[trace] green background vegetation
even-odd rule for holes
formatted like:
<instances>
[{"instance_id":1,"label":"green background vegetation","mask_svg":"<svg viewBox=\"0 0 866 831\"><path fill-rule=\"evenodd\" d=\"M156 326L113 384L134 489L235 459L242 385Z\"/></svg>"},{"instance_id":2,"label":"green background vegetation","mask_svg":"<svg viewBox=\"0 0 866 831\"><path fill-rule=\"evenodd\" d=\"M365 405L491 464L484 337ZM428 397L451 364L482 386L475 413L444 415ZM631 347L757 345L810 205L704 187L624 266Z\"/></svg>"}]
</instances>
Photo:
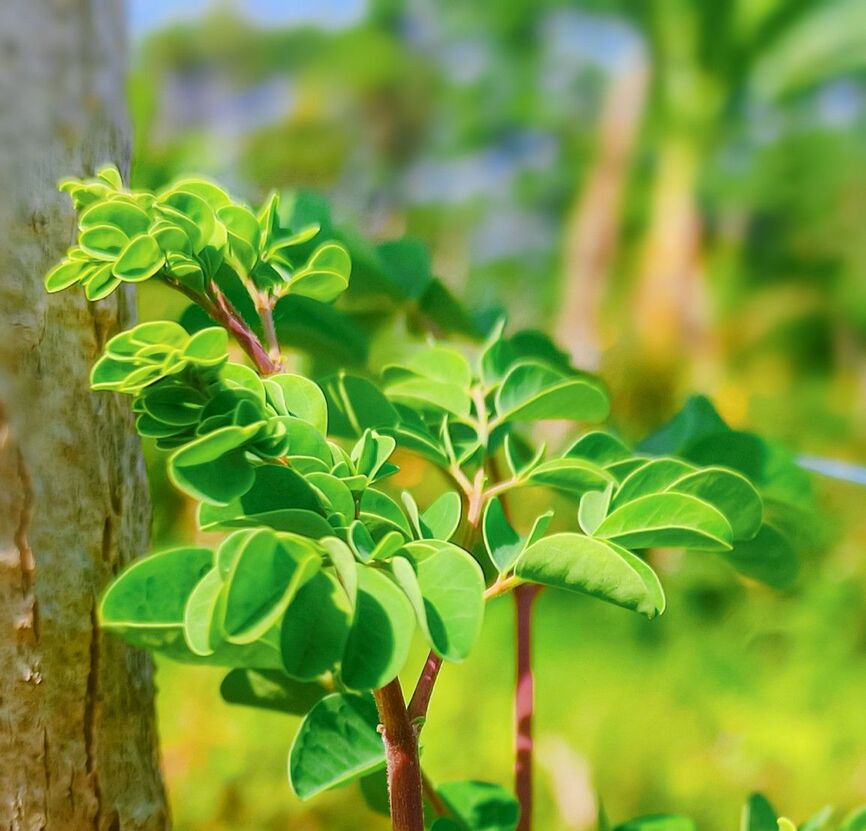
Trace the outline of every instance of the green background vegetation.
<instances>
[{"instance_id":1,"label":"green background vegetation","mask_svg":"<svg viewBox=\"0 0 866 831\"><path fill-rule=\"evenodd\" d=\"M644 3L485 2L457 4L385 0L343 26L251 24L244 2L138 36L130 88L134 124L133 185L157 187L183 171L210 174L253 201L272 187L315 189L329 195L337 219L377 239L411 234L429 245L434 270L485 324L506 307L515 323L554 331L610 383L624 434L634 436L666 419L690 389L710 394L729 422L783 440L798 452L855 462L866 457L866 78L866 11L858 2L660 0ZM669 598L667 614L651 623L591 600L545 594L539 603L538 650L539 829L590 828L598 790L613 821L660 809L693 815L703 831L731 829L747 792L762 789L785 814L800 820L828 801L849 808L866 797L866 621L863 492L855 483L817 478L819 505L796 587L783 593L740 581L717 558L660 553L656 558ZM365 808L354 786L303 805L290 794L284 769L295 720L224 705L214 672L161 663L158 678L164 761L178 829L349 829L386 827ZM511 603L498 599L490 608L481 642L465 665L444 671L425 733L425 766L440 780L475 776L510 784ZM189 508L167 483L157 455L151 453L154 496L167 518L155 528L157 545L171 542L192 530ZM143 318L165 315L165 295L144 289L140 305ZM425 470L406 459L401 484L418 488ZM381 333L372 344L371 364L377 366L395 336ZM419 643L409 681L424 657Z\"/></svg>"}]
</instances>

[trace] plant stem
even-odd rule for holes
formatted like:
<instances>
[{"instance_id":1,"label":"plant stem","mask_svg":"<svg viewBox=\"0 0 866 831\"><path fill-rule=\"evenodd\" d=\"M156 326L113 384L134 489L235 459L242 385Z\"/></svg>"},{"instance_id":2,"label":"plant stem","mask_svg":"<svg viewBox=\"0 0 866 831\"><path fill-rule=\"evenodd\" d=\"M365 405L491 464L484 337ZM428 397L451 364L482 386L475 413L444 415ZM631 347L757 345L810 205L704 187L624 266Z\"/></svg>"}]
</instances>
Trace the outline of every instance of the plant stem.
<instances>
[{"instance_id":1,"label":"plant stem","mask_svg":"<svg viewBox=\"0 0 866 831\"><path fill-rule=\"evenodd\" d=\"M514 590L516 618L515 624L516 644L516 678L514 708L515 757L514 765L515 791L520 807L520 819L516 831L531 831L533 808L533 737L532 726L534 710L534 681L532 665L532 617L534 602L542 587L538 585L520 584ZM505 516L511 522L510 506L503 495L501 501ZM491 468L496 479L501 481L495 459L491 459Z\"/></svg>"},{"instance_id":2,"label":"plant stem","mask_svg":"<svg viewBox=\"0 0 866 831\"><path fill-rule=\"evenodd\" d=\"M428 709L434 686L444 660L431 650L420 675L411 699L408 709L408 714L411 721L425 718Z\"/></svg>"},{"instance_id":3,"label":"plant stem","mask_svg":"<svg viewBox=\"0 0 866 831\"><path fill-rule=\"evenodd\" d=\"M531 831L532 825L533 795L533 742L532 725L534 705L534 683L532 667L531 638L533 604L538 592L538 586L526 584L517 587L514 592L516 611L516 683L514 707L515 747L515 791L520 807L520 818L517 831Z\"/></svg>"},{"instance_id":4,"label":"plant stem","mask_svg":"<svg viewBox=\"0 0 866 831\"><path fill-rule=\"evenodd\" d=\"M256 335L246 324L227 299L218 289L214 289L215 303L208 310L235 338L253 362L262 375L270 375L279 371L280 367L268 354Z\"/></svg>"},{"instance_id":5,"label":"plant stem","mask_svg":"<svg viewBox=\"0 0 866 831\"><path fill-rule=\"evenodd\" d=\"M422 777L419 757L417 736L408 714L399 679L395 679L388 684L374 691L374 695L379 713L383 740L386 752L389 797L392 827L393 831L424 831L422 792Z\"/></svg>"}]
</instances>

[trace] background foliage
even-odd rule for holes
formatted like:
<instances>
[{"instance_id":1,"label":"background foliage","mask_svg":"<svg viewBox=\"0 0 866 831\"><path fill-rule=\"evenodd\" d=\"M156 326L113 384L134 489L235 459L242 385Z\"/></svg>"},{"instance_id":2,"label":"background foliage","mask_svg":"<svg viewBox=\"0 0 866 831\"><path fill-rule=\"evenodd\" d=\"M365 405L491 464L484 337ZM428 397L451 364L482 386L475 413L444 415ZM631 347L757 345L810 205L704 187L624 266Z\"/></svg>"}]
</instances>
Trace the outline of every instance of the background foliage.
<instances>
[{"instance_id":1,"label":"background foliage","mask_svg":"<svg viewBox=\"0 0 866 831\"><path fill-rule=\"evenodd\" d=\"M360 233L384 241L407 233L427 243L431 258L398 262L377 250L339 308L351 354L377 368L393 343L378 325L384 315L412 329L428 328L430 304L447 327L467 334L488 327L503 306L514 310L512 322L556 330L580 361L601 369L613 388L618 425L632 439L666 420L690 388L712 395L730 424L784 440L799 453L855 461L866 453L866 249L860 227L866 204L863 6L846 0L721 3L675 0L638 4L491 2L460 4L373 0L302 22L281 20L257 2L220 5L199 18L138 31L131 87L135 135L133 185L157 187L190 168L216 177L256 203L271 186L325 192L347 245ZM761 788L785 814L801 820L828 801L851 808L864 793L862 693L866 686L862 493L850 482L819 480L821 515L806 544L799 579L783 594L732 579L725 563L695 554L661 561L669 611L651 623L593 602L545 594L538 607L540 828L580 829L593 823L597 788L613 821L655 810L677 810L711 831L732 827L746 793ZM284 783L285 747L296 726L291 719L224 706L211 671L169 666L159 672L164 753L176 822L180 829L355 828L361 799L353 789L300 805ZM508 784L511 609L494 602L473 658L442 677L430 711L438 726L425 743L425 765L458 778L485 770L487 778ZM455 320L425 285L385 304L376 279L405 284L405 274L435 274L474 310L473 320ZM168 519L156 529L158 546L176 541L195 519L154 462L152 485ZM140 292L141 317L162 317L172 298L145 285ZM399 484L422 487L423 467L404 457ZM408 677L424 657L418 643ZM481 699L488 718L471 717Z\"/></svg>"}]
</instances>

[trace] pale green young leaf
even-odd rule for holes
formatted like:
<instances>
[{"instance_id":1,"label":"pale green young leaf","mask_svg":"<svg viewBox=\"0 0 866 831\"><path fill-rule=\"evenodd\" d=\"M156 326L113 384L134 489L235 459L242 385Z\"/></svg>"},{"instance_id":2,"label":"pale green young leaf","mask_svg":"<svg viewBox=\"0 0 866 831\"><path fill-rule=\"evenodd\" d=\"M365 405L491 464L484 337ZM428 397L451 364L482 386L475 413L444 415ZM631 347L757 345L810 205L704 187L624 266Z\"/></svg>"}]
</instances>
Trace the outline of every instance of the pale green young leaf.
<instances>
[{"instance_id":1,"label":"pale green young leaf","mask_svg":"<svg viewBox=\"0 0 866 831\"><path fill-rule=\"evenodd\" d=\"M199 581L190 595L184 610L184 634L189 650L200 657L214 654L213 632L214 626L214 618L220 594L223 588L223 582L219 569L215 567Z\"/></svg>"},{"instance_id":2,"label":"pale green young leaf","mask_svg":"<svg viewBox=\"0 0 866 831\"><path fill-rule=\"evenodd\" d=\"M165 262L165 256L156 240L150 234L142 234L130 240L120 253L113 266L113 275L124 282L140 282L148 279L157 273L162 267Z\"/></svg>"},{"instance_id":3,"label":"pale green young leaf","mask_svg":"<svg viewBox=\"0 0 866 831\"><path fill-rule=\"evenodd\" d=\"M168 648L183 643L184 610L190 595L198 583L211 568L213 563L213 554L208 548L180 547L156 553L136 561L124 570L109 587L103 596L99 608L100 625L117 633L133 644L153 649Z\"/></svg>"},{"instance_id":4,"label":"pale green young leaf","mask_svg":"<svg viewBox=\"0 0 866 831\"><path fill-rule=\"evenodd\" d=\"M607 514L612 496L612 486L610 485L603 490L599 491L588 491L581 497L578 514L579 525L586 535L593 535Z\"/></svg>"}]
</instances>

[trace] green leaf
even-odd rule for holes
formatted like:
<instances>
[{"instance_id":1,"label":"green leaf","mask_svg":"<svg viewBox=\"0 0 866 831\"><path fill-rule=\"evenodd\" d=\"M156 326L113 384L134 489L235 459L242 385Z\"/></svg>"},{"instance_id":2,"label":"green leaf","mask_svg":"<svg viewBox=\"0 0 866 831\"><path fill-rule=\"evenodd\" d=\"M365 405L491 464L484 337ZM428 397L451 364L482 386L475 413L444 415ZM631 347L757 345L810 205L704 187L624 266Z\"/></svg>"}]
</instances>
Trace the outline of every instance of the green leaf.
<instances>
[{"instance_id":1,"label":"green leaf","mask_svg":"<svg viewBox=\"0 0 866 831\"><path fill-rule=\"evenodd\" d=\"M300 588L315 575L320 566L320 558L312 545L301 538L288 535L278 535L266 528L247 537L226 578L225 614L223 623L227 639L231 642L245 644L255 641L280 618Z\"/></svg>"},{"instance_id":2,"label":"green leaf","mask_svg":"<svg viewBox=\"0 0 866 831\"><path fill-rule=\"evenodd\" d=\"M716 507L728 520L732 528L734 540L748 540L753 539L761 527L763 516L763 503L756 489L746 477L739 473L720 467L710 467L701 469L678 479L668 486L668 491L691 494Z\"/></svg>"},{"instance_id":3,"label":"green leaf","mask_svg":"<svg viewBox=\"0 0 866 831\"><path fill-rule=\"evenodd\" d=\"M187 644L191 652L202 657L211 655L215 652L212 637L216 607L223 588L223 582L219 569L215 567L200 580L190 595L184 610L184 632Z\"/></svg>"},{"instance_id":4,"label":"green leaf","mask_svg":"<svg viewBox=\"0 0 866 831\"><path fill-rule=\"evenodd\" d=\"M346 525L353 519L355 508L355 502L351 492L344 482L332 474L319 472L313 472L305 475L306 482L315 489L324 505L340 518L340 525Z\"/></svg>"},{"instance_id":5,"label":"green leaf","mask_svg":"<svg viewBox=\"0 0 866 831\"><path fill-rule=\"evenodd\" d=\"M95 225L84 230L79 234L78 243L82 250L93 257L103 260L113 261L129 243L129 237L120 229L111 225Z\"/></svg>"},{"instance_id":6,"label":"green leaf","mask_svg":"<svg viewBox=\"0 0 866 831\"><path fill-rule=\"evenodd\" d=\"M399 420L398 414L393 406L374 384L363 378L342 373L326 380L322 386L328 403L329 422L333 434L339 436L361 436L366 429L396 426Z\"/></svg>"},{"instance_id":7,"label":"green leaf","mask_svg":"<svg viewBox=\"0 0 866 831\"><path fill-rule=\"evenodd\" d=\"M259 517L289 508L293 510L311 512L322 515L323 511L319 497L305 478L290 468L280 465L268 464L253 468L253 484L244 494L223 505L201 503L198 512L198 523L201 530L216 530L237 527L244 527L254 524L265 524Z\"/></svg>"},{"instance_id":8,"label":"green leaf","mask_svg":"<svg viewBox=\"0 0 866 831\"><path fill-rule=\"evenodd\" d=\"M813 815L801 825L800 831L826 831L829 823L834 813L832 805L826 805Z\"/></svg>"},{"instance_id":9,"label":"green leaf","mask_svg":"<svg viewBox=\"0 0 866 831\"><path fill-rule=\"evenodd\" d=\"M614 510L596 529L595 536L612 541L628 548L683 547L697 550L722 551L731 549L733 534L727 519L714 507L692 496L671 492L640 497Z\"/></svg>"},{"instance_id":10,"label":"green leaf","mask_svg":"<svg viewBox=\"0 0 866 831\"><path fill-rule=\"evenodd\" d=\"M291 677L304 681L311 681L325 672L333 669L342 657L352 620L352 607L346 594L335 578L324 572L319 572L299 590L284 613L281 634L281 648L285 670Z\"/></svg>"},{"instance_id":11,"label":"green leaf","mask_svg":"<svg viewBox=\"0 0 866 831\"><path fill-rule=\"evenodd\" d=\"M384 745L377 729L379 721L376 706L371 696L334 693L318 701L304 719L292 745L289 756L289 777L292 787L299 798L306 800L327 789L344 784L382 767L385 763Z\"/></svg>"},{"instance_id":12,"label":"green leaf","mask_svg":"<svg viewBox=\"0 0 866 831\"><path fill-rule=\"evenodd\" d=\"M611 543L574 533L559 533L541 539L526 548L517 561L514 572L523 579L542 584L588 594L610 603L638 612L652 619L664 610L664 596L657 577L645 562L625 549Z\"/></svg>"},{"instance_id":13,"label":"green leaf","mask_svg":"<svg viewBox=\"0 0 866 831\"><path fill-rule=\"evenodd\" d=\"M729 429L706 396L692 396L673 418L638 446L641 451L655 455L682 455L687 448L697 442L726 431ZM775 823L772 831L775 831Z\"/></svg>"},{"instance_id":14,"label":"green leaf","mask_svg":"<svg viewBox=\"0 0 866 831\"><path fill-rule=\"evenodd\" d=\"M307 422L317 429L322 435L326 435L328 430L328 418L327 405L324 395L318 385L304 376L292 374L276 374L268 377L265 381L268 399L279 414L295 416Z\"/></svg>"},{"instance_id":15,"label":"green leaf","mask_svg":"<svg viewBox=\"0 0 866 831\"><path fill-rule=\"evenodd\" d=\"M591 490L603 490L614 481L612 476L602 468L591 462L575 458L560 458L541 463L533 468L527 478L527 483L550 487L568 494L579 497Z\"/></svg>"},{"instance_id":16,"label":"green leaf","mask_svg":"<svg viewBox=\"0 0 866 831\"><path fill-rule=\"evenodd\" d=\"M128 239L146 232L150 224L151 219L147 212L137 205L128 196L115 196L105 199L89 207L81 213L79 223L82 228L91 228L97 226L112 226L122 231Z\"/></svg>"},{"instance_id":17,"label":"green leaf","mask_svg":"<svg viewBox=\"0 0 866 831\"><path fill-rule=\"evenodd\" d=\"M421 541L407 544L404 549L413 558L395 557L391 563L395 578L412 604L417 621L434 651L446 660L458 662L466 658L479 634L484 612L484 575L477 563L468 553L449 543L438 541Z\"/></svg>"},{"instance_id":18,"label":"green leaf","mask_svg":"<svg viewBox=\"0 0 866 831\"><path fill-rule=\"evenodd\" d=\"M413 538L412 531L404 513L396 502L385 493L374 488L367 488L363 493L360 504L360 518L373 533L383 530L395 530L401 532L408 540Z\"/></svg>"},{"instance_id":19,"label":"green leaf","mask_svg":"<svg viewBox=\"0 0 866 831\"><path fill-rule=\"evenodd\" d=\"M412 607L406 597L386 575L372 568L357 564L358 590L356 611L342 663L342 681L350 688L358 690L378 688L394 679L406 660L414 628L414 616Z\"/></svg>"},{"instance_id":20,"label":"green leaf","mask_svg":"<svg viewBox=\"0 0 866 831\"><path fill-rule=\"evenodd\" d=\"M498 497L494 497L488 501L485 507L482 520L482 533L486 549L493 563L500 573L506 572L514 564L524 547L524 540L510 524L506 517L501 502Z\"/></svg>"},{"instance_id":21,"label":"green leaf","mask_svg":"<svg viewBox=\"0 0 866 831\"><path fill-rule=\"evenodd\" d=\"M354 555L346 543L336 537L329 537L321 540L320 544L328 554L337 577L349 601L350 607L354 613L357 603L358 581L358 572Z\"/></svg>"},{"instance_id":22,"label":"green leaf","mask_svg":"<svg viewBox=\"0 0 866 831\"><path fill-rule=\"evenodd\" d=\"M170 458L168 468L171 480L181 490L202 501L217 505L224 505L246 493L255 483L255 470L245 458L244 447L261 429L261 423L247 426L226 426L200 437L178 449Z\"/></svg>"},{"instance_id":23,"label":"green leaf","mask_svg":"<svg viewBox=\"0 0 866 831\"><path fill-rule=\"evenodd\" d=\"M281 670L270 670L238 668L234 669L225 676L220 687L221 696L227 703L264 709L295 715L304 715L314 705L324 697L325 689L320 683L301 682L288 677Z\"/></svg>"},{"instance_id":24,"label":"green leaf","mask_svg":"<svg viewBox=\"0 0 866 831\"><path fill-rule=\"evenodd\" d=\"M669 814L654 814L633 819L616 827L613 831L697 831L697 827L691 819L681 816Z\"/></svg>"},{"instance_id":25,"label":"green leaf","mask_svg":"<svg viewBox=\"0 0 866 831\"><path fill-rule=\"evenodd\" d=\"M753 793L749 797L743 809L740 826L740 831L777 831L777 815L773 807L765 797L758 793Z\"/></svg>"},{"instance_id":26,"label":"green leaf","mask_svg":"<svg viewBox=\"0 0 866 831\"><path fill-rule=\"evenodd\" d=\"M454 384L416 376L403 376L399 380L386 382L386 391L390 400L415 408L441 410L463 417L468 417L471 407L471 399L467 391Z\"/></svg>"},{"instance_id":27,"label":"green leaf","mask_svg":"<svg viewBox=\"0 0 866 831\"><path fill-rule=\"evenodd\" d=\"M796 580L798 572L798 555L789 540L777 529L771 525L764 523L754 539L737 541L731 550L721 554L739 573L778 589L789 589Z\"/></svg>"},{"instance_id":28,"label":"green leaf","mask_svg":"<svg viewBox=\"0 0 866 831\"><path fill-rule=\"evenodd\" d=\"M321 302L331 302L348 287L351 268L351 260L347 249L337 242L331 241L322 244L316 249L303 267L294 272L288 289L291 293L312 298Z\"/></svg>"},{"instance_id":29,"label":"green leaf","mask_svg":"<svg viewBox=\"0 0 866 831\"><path fill-rule=\"evenodd\" d=\"M422 530L427 538L433 539L448 540L453 536L460 524L462 504L459 494L453 491L447 491L442 494L422 513L420 518Z\"/></svg>"},{"instance_id":30,"label":"green leaf","mask_svg":"<svg viewBox=\"0 0 866 831\"><path fill-rule=\"evenodd\" d=\"M131 240L122 251L113 267L113 274L119 279L126 282L140 282L148 279L158 272L165 262L165 257L155 238L147 234L141 234Z\"/></svg>"},{"instance_id":31,"label":"green leaf","mask_svg":"<svg viewBox=\"0 0 866 831\"><path fill-rule=\"evenodd\" d=\"M180 644L185 652L183 629L185 605L196 586L213 565L213 554L208 548L180 547L156 553L134 562L123 571L106 590L99 607L99 617L101 626L119 634L130 643L152 649L168 648Z\"/></svg>"},{"instance_id":32,"label":"green leaf","mask_svg":"<svg viewBox=\"0 0 866 831\"><path fill-rule=\"evenodd\" d=\"M306 297L289 294L279 299L274 309L274 320L280 344L287 348L293 348L311 355L329 369L340 367L362 367L366 365L368 354L368 344L366 332L356 321L334 307Z\"/></svg>"},{"instance_id":33,"label":"green leaf","mask_svg":"<svg viewBox=\"0 0 866 831\"><path fill-rule=\"evenodd\" d=\"M472 369L465 357L455 349L443 346L429 346L413 354L404 364L386 367L383 377L387 394L392 400L417 409L438 409L463 417L468 416L472 405L469 390L472 380Z\"/></svg>"},{"instance_id":34,"label":"green leaf","mask_svg":"<svg viewBox=\"0 0 866 831\"><path fill-rule=\"evenodd\" d=\"M839 831L866 831L866 807L860 807L855 809L845 817L840 827Z\"/></svg>"},{"instance_id":35,"label":"green leaf","mask_svg":"<svg viewBox=\"0 0 866 831\"><path fill-rule=\"evenodd\" d=\"M509 372L496 392L496 411L498 421L529 421L559 419L578 421L600 421L607 417L609 410L609 399L600 384L582 377L565 376L546 365L532 362L518 363Z\"/></svg>"},{"instance_id":36,"label":"green leaf","mask_svg":"<svg viewBox=\"0 0 866 831\"><path fill-rule=\"evenodd\" d=\"M85 296L90 301L96 301L104 298L111 294L120 284L121 281L112 274L112 268L110 263L106 263L104 266L96 268L88 272L82 279L82 284L85 290Z\"/></svg>"},{"instance_id":37,"label":"green leaf","mask_svg":"<svg viewBox=\"0 0 866 831\"><path fill-rule=\"evenodd\" d=\"M386 768L380 769L359 779L359 787L365 803L370 810L385 817L390 817L390 808Z\"/></svg>"},{"instance_id":38,"label":"green leaf","mask_svg":"<svg viewBox=\"0 0 866 831\"><path fill-rule=\"evenodd\" d=\"M671 458L660 458L647 461L643 463L625 477L613 497L611 505L612 510L640 497L666 490L673 482L683 478L694 471L694 467L680 460Z\"/></svg>"},{"instance_id":39,"label":"green leaf","mask_svg":"<svg viewBox=\"0 0 866 831\"><path fill-rule=\"evenodd\" d=\"M192 335L183 350L183 357L196 365L208 367L220 365L227 358L228 340L228 332L221 327L210 327L201 330Z\"/></svg>"},{"instance_id":40,"label":"green leaf","mask_svg":"<svg viewBox=\"0 0 866 831\"><path fill-rule=\"evenodd\" d=\"M90 267L90 262L66 258L52 268L45 277L44 283L47 293L53 293L65 289L77 283Z\"/></svg>"},{"instance_id":41,"label":"green leaf","mask_svg":"<svg viewBox=\"0 0 866 831\"><path fill-rule=\"evenodd\" d=\"M588 432L579 438L564 454L568 457L583 458L601 465L606 465L623 460L631 456L631 452L620 439L605 431L598 430Z\"/></svg>"},{"instance_id":42,"label":"green leaf","mask_svg":"<svg viewBox=\"0 0 866 831\"><path fill-rule=\"evenodd\" d=\"M520 811L518 803L511 793L499 785L477 781L445 783L437 788L437 793L456 818L456 827L465 831L515 831L518 822Z\"/></svg>"},{"instance_id":43,"label":"green leaf","mask_svg":"<svg viewBox=\"0 0 866 831\"><path fill-rule=\"evenodd\" d=\"M579 525L586 535L593 535L607 514L609 508L612 492L612 486L608 486L604 491L588 491L582 496L579 507L578 516Z\"/></svg>"}]
</instances>

